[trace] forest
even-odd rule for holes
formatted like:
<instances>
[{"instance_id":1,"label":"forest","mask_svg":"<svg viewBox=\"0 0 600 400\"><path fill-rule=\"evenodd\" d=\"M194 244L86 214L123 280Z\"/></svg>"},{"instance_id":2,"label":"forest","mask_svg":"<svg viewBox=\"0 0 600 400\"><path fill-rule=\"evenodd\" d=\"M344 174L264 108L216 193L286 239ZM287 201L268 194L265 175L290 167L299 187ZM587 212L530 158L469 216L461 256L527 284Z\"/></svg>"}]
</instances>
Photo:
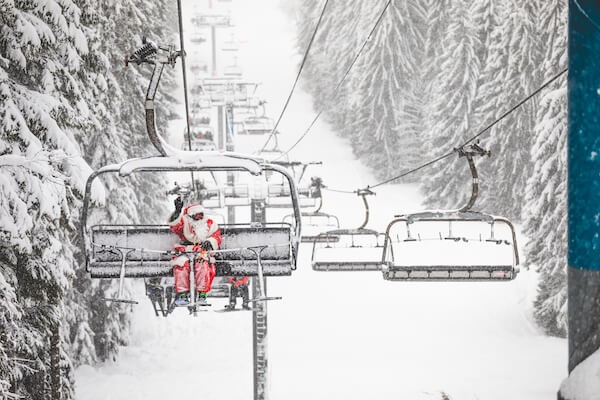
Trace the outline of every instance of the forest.
<instances>
[{"instance_id":1,"label":"forest","mask_svg":"<svg viewBox=\"0 0 600 400\"><path fill-rule=\"evenodd\" d=\"M357 1L329 1L305 67L304 88L313 95L315 110L319 110L340 134L351 141L356 156L373 169L382 180L401 174L445 154L464 143L548 82L553 82L477 139L481 146L492 151L490 157L478 161L481 191L475 209L506 216L519 224L527 240L524 249L524 267L539 270L540 278L534 314L537 322L548 335L566 336L566 250L567 246L566 169L567 106L566 98L567 38L567 2L562 0L540 1L494 0ZM419 183L429 208L453 208L463 206L470 194L470 173L464 160L455 156L431 165L397 183L412 181ZM290 11L298 20L298 50L303 53L325 2L316 0L298 1ZM348 74L344 76L367 37L366 47ZM368 36L379 17L380 22Z\"/></svg>"},{"instance_id":2,"label":"forest","mask_svg":"<svg viewBox=\"0 0 600 400\"><path fill-rule=\"evenodd\" d=\"M108 305L102 300L117 291L117 283L92 281L85 272L77 234L85 180L93 169L128 158L152 154L141 109L148 76L139 69L124 67L123 56L141 44L143 35L168 43L178 43L176 2L99 0L0 0L0 399L75 399L73 368L116 358L121 345L127 345L131 307ZM398 1L338 0L329 2L303 72L302 87L313 96L315 110L323 110L324 117L344 137L350 140L356 155L384 180L454 149L567 67L567 1L467 0L418 0ZM538 270L540 279L534 314L537 322L548 335L566 336L566 75L562 76L480 138L480 145L491 150L491 158L479 161L482 186L481 197L475 208L514 219L526 237L524 267ZM154 178L127 184L116 179L105 183L106 213L135 222L161 220L157 209L165 209L164 182ZM409 179L420 184L428 206L436 208L460 206L468 194L470 174L458 156L424 169ZM297 52L303 54L323 5L321 0L298 0L285 6L298 22ZM177 85L174 70L163 75L160 124L174 118L177 100L169 95ZM385 12L344 84L336 87L385 6ZM146 206L133 209L131 199Z\"/></svg>"}]
</instances>

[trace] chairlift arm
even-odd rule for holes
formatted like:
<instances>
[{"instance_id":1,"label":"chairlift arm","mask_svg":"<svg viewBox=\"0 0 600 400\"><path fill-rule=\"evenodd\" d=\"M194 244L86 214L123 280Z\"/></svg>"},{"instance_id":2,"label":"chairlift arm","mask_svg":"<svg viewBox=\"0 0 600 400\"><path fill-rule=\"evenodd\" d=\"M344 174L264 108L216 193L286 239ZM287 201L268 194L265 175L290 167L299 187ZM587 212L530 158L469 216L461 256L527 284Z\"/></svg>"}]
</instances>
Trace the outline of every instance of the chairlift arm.
<instances>
[{"instance_id":1,"label":"chairlift arm","mask_svg":"<svg viewBox=\"0 0 600 400\"><path fill-rule=\"evenodd\" d=\"M455 150L458 152L459 157L466 157L472 177L472 189L471 196L469 200L466 205L459 209L459 212L466 212L470 210L473 205L474 205L478 195L479 185L479 181L477 169L474 160L474 156L490 156L491 152L485 150L476 143L467 145Z\"/></svg>"},{"instance_id":2,"label":"chairlift arm","mask_svg":"<svg viewBox=\"0 0 600 400\"><path fill-rule=\"evenodd\" d=\"M358 230L361 230L365 228L368 223L369 219L370 211L368 202L366 198L367 195L375 195L375 192L371 191L368 187L364 189L360 189L356 192L358 196L362 197L363 202L365 209L365 218L361 226L359 226Z\"/></svg>"},{"instance_id":3,"label":"chairlift arm","mask_svg":"<svg viewBox=\"0 0 600 400\"><path fill-rule=\"evenodd\" d=\"M181 51L175 51L172 46L166 47L160 47L151 42L144 40L144 45L138 49L130 56L126 60L126 66L130 61L139 65L143 63L153 64L154 66L152 74L146 94L145 103L145 115L147 132L151 141L154 146L163 157L168 155L164 145L164 141L157 131L155 120L155 109L154 100L165 64L174 66L177 58L181 55ZM159 50L166 52L166 55L159 57L158 54Z\"/></svg>"}]
</instances>

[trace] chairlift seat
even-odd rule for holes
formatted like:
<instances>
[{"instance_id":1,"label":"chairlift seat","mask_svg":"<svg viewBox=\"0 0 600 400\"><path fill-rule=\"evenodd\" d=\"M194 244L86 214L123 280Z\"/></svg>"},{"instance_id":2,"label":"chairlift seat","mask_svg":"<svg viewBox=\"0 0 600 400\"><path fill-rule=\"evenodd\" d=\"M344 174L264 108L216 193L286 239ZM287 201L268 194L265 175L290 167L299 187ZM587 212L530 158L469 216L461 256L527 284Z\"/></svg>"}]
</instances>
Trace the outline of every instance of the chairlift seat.
<instances>
[{"instance_id":1,"label":"chairlift seat","mask_svg":"<svg viewBox=\"0 0 600 400\"><path fill-rule=\"evenodd\" d=\"M125 277L156 277L172 275L171 256L168 252L180 241L177 235L171 232L166 225L97 225L92 227L92 253L87 265L92 278L119 278L122 259L122 254L126 254ZM263 276L277 276L290 275L294 265L292 245L292 231L290 226L281 224L265 224L261 225L239 224L221 225L222 243L220 250L234 249L232 252L214 253L217 276L256 276L258 268L255 254L243 248L266 244L271 245L262 252Z\"/></svg>"},{"instance_id":2,"label":"chairlift seat","mask_svg":"<svg viewBox=\"0 0 600 400\"><path fill-rule=\"evenodd\" d=\"M511 223L504 218L477 212L435 211L399 216L388 225L384 248L383 279L395 281L406 280L471 281L502 281L514 279L518 272L517 266L519 261L515 230Z\"/></svg>"},{"instance_id":3,"label":"chairlift seat","mask_svg":"<svg viewBox=\"0 0 600 400\"><path fill-rule=\"evenodd\" d=\"M318 235L313 242L312 261L312 268L316 271L378 271L382 270L383 251L383 244L379 241L382 234L374 230L364 229L341 229L325 232Z\"/></svg>"}]
</instances>

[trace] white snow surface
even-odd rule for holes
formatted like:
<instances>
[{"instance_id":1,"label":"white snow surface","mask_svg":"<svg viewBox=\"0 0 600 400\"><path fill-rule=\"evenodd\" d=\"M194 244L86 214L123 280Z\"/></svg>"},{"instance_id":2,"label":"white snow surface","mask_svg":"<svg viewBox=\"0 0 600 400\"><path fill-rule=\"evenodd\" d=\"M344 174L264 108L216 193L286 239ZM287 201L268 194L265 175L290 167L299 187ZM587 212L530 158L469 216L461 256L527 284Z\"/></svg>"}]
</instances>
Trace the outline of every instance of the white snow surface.
<instances>
[{"instance_id":1,"label":"white snow surface","mask_svg":"<svg viewBox=\"0 0 600 400\"><path fill-rule=\"evenodd\" d=\"M531 313L537 280L534 271L522 271L513 282L386 282L379 272L315 272L310 269L311 244L302 244L298 269L291 277L269 279L268 286L269 295L283 296L283 300L269 303L269 398L274 399L326 399L363 400L367 398L394 399L442 399L444 392L450 399L471 400L538 400L554 398L566 371L567 344L565 340L545 336L533 323ZM156 318L139 284L137 296L141 304L135 307L131 344L123 349L117 359L95 367L84 366L77 369L77 399L82 400L163 400L167 398L237 399L252 398L252 313L223 313L203 312L196 318L186 316L188 311L178 310L168 318ZM237 56L248 80L263 81L260 92L268 101L268 113L275 118L283 105L296 73L299 60L296 48L294 22L281 10L282 0L256 0L231 2L237 35L246 42ZM351 190L375 183L377 179L354 157L348 142L339 138L322 119L290 155L291 160L323 161L324 165L307 172L307 176L320 175L327 186ZM376 188L377 195L369 198L371 206L371 228L382 231L395 214L421 208L421 199L416 185L396 184ZM297 89L279 129L281 148L286 149L302 134L314 116L311 100L301 89ZM363 204L357 196L327 191L323 211L338 215L342 227L356 228L363 220ZM264 137L247 136L236 138L236 151L251 154L263 145ZM173 124L171 141L181 140L182 124ZM187 18L194 16L192 0L185 0ZM208 62L208 47L204 44L189 49L203 51ZM211 299L214 308L222 308L225 299ZM521 248L526 240L520 234L517 238ZM225 55L221 53L220 65L226 65Z\"/></svg>"},{"instance_id":2,"label":"white snow surface","mask_svg":"<svg viewBox=\"0 0 600 400\"><path fill-rule=\"evenodd\" d=\"M600 400L600 350L597 351L588 357L575 368L561 386L561 394L570 400Z\"/></svg>"}]
</instances>

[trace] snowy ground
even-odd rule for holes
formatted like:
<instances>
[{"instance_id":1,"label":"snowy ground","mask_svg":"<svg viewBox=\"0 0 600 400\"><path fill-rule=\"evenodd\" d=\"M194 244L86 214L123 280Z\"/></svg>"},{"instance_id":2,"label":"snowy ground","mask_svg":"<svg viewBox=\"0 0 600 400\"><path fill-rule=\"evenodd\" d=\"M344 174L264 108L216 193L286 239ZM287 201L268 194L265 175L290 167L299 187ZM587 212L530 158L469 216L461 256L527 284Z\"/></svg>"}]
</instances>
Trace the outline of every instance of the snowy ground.
<instances>
[{"instance_id":1,"label":"snowy ground","mask_svg":"<svg viewBox=\"0 0 600 400\"><path fill-rule=\"evenodd\" d=\"M335 273L315 272L310 269L310 246L302 244L299 267L292 277L269 280L269 294L284 296L283 301L269 303L269 345L270 399L363 399L367 396L385 399L441 399L443 391L452 399L471 400L539 400L553 398L566 372L567 341L543 336L530 319L531 302L535 295L535 273L524 271L511 283L386 283L378 272ZM251 313L220 314L207 312L190 319L184 311L166 319L156 318L140 289L138 296L143 303L135 309L132 344L123 349L118 360L95 367L81 367L77 371L78 400L162 400L166 398L239 399L252 397L252 336ZM231 2L238 36L246 42L238 58L247 78L263 81L261 92L269 101L268 111L274 118L281 107L295 76L298 57L295 48L293 22L281 10L276 0ZM348 144L337 137L322 120L292 154L292 159L325 161L323 168L315 171L332 187L352 190L377 181L355 158ZM421 199L415 185L399 185L381 187L372 201L372 228L383 229L393 214L404 210L419 208ZM303 132L314 113L309 96L298 90L280 128L282 148L286 148ZM325 211L337 214L345 227L358 226L364 217L360 199L354 196L327 192ZM256 138L244 138L237 143L236 151L250 151L263 144ZM215 308L223 303L214 299ZM182 131L178 125L175 135Z\"/></svg>"}]
</instances>

